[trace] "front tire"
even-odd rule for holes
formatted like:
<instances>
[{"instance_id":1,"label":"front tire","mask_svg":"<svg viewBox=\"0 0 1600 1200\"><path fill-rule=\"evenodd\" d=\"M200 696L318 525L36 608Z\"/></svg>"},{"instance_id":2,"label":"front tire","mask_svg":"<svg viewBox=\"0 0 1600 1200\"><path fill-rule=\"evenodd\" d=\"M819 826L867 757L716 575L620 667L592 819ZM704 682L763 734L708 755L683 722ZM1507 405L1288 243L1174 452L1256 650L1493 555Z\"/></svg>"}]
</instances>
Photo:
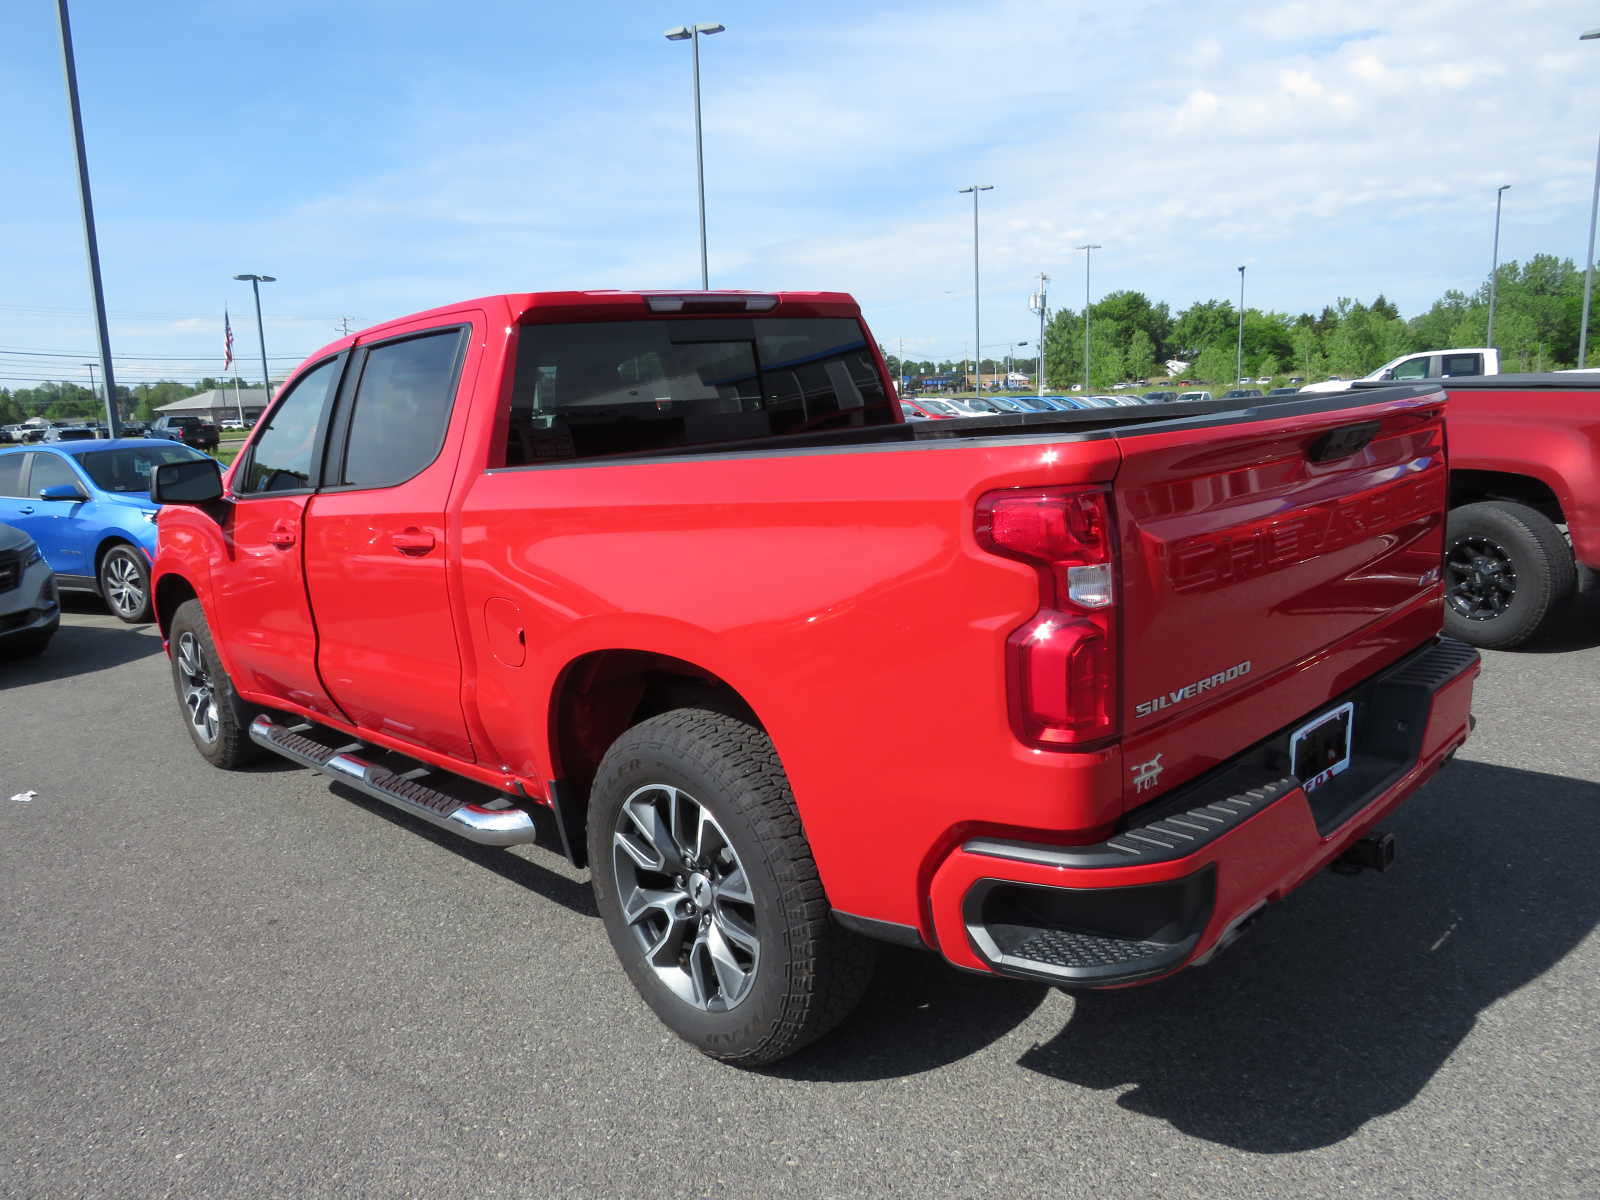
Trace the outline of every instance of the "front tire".
<instances>
[{"instance_id":1,"label":"front tire","mask_svg":"<svg viewBox=\"0 0 1600 1200\"><path fill-rule=\"evenodd\" d=\"M189 734L199 754L214 766L231 770L263 759L270 753L250 740L247 730L255 712L240 700L222 666L200 601L188 600L175 610L169 630L170 656L175 689Z\"/></svg>"},{"instance_id":2,"label":"front tire","mask_svg":"<svg viewBox=\"0 0 1600 1200\"><path fill-rule=\"evenodd\" d=\"M98 574L100 594L114 615L126 624L141 624L150 622L153 612L148 565L138 550L126 544L117 544L108 549L102 557Z\"/></svg>"},{"instance_id":3,"label":"front tire","mask_svg":"<svg viewBox=\"0 0 1600 1200\"><path fill-rule=\"evenodd\" d=\"M1532 638L1575 593L1577 576L1574 556L1564 536L1554 523L1531 506L1505 501L1483 501L1454 508L1449 515L1446 537L1445 585L1445 632L1481 648L1506 649L1514 647Z\"/></svg>"},{"instance_id":4,"label":"front tire","mask_svg":"<svg viewBox=\"0 0 1600 1200\"><path fill-rule=\"evenodd\" d=\"M765 733L732 715L687 707L653 717L629 729L610 747L601 763L590 799L588 846L594 892L611 943L635 988L672 1032L713 1058L746 1067L763 1066L787 1057L827 1033L850 1013L870 982L874 946L835 923L775 749Z\"/></svg>"}]
</instances>

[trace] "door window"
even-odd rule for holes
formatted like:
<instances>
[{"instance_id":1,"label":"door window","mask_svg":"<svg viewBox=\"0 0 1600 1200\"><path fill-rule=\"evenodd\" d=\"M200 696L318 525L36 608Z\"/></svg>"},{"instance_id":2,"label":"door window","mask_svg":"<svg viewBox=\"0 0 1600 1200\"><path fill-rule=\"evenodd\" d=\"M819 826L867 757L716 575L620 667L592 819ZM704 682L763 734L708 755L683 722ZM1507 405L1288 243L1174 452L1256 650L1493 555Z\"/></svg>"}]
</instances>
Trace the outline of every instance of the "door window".
<instances>
[{"instance_id":1,"label":"door window","mask_svg":"<svg viewBox=\"0 0 1600 1200\"><path fill-rule=\"evenodd\" d=\"M32 457L31 475L28 486L30 495L37 497L42 489L63 485L75 486L81 489L82 485L72 468L61 458L51 453L34 453Z\"/></svg>"},{"instance_id":2,"label":"door window","mask_svg":"<svg viewBox=\"0 0 1600 1200\"><path fill-rule=\"evenodd\" d=\"M247 467L234 481L235 490L242 494L303 490L312 486L312 469L318 433L330 391L337 383L341 358L333 358L321 364L302 376L273 409L271 416L255 442Z\"/></svg>"},{"instance_id":3,"label":"door window","mask_svg":"<svg viewBox=\"0 0 1600 1200\"><path fill-rule=\"evenodd\" d=\"M1403 361L1394 368L1390 377L1395 381L1423 379L1428 377L1429 356L1420 356Z\"/></svg>"},{"instance_id":4,"label":"door window","mask_svg":"<svg viewBox=\"0 0 1600 1200\"><path fill-rule=\"evenodd\" d=\"M1482 374L1482 356L1477 354L1457 354L1443 356L1442 376L1450 377Z\"/></svg>"},{"instance_id":5,"label":"door window","mask_svg":"<svg viewBox=\"0 0 1600 1200\"><path fill-rule=\"evenodd\" d=\"M0 496L19 497L26 495L22 489L22 464L26 455L19 453L0 455Z\"/></svg>"},{"instance_id":6,"label":"door window","mask_svg":"<svg viewBox=\"0 0 1600 1200\"><path fill-rule=\"evenodd\" d=\"M354 403L341 482L347 486L370 488L392 486L414 477L438 457L454 401L463 330L454 328L375 346L368 350Z\"/></svg>"}]
</instances>

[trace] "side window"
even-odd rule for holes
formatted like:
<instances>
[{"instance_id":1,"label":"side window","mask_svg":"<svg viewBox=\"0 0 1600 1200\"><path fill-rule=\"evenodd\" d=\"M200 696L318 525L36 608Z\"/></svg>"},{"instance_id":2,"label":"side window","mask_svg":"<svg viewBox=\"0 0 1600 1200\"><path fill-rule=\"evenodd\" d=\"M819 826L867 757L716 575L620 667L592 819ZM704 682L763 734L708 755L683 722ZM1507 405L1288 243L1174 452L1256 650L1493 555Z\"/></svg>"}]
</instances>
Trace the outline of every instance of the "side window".
<instances>
[{"instance_id":1,"label":"side window","mask_svg":"<svg viewBox=\"0 0 1600 1200\"><path fill-rule=\"evenodd\" d=\"M329 391L338 381L340 360L336 358L327 361L303 375L275 407L269 420L255 441L247 468L234 482L235 489L240 495L308 488L311 484L312 462L318 429Z\"/></svg>"},{"instance_id":2,"label":"side window","mask_svg":"<svg viewBox=\"0 0 1600 1200\"><path fill-rule=\"evenodd\" d=\"M32 457L31 471L28 486L30 495L36 497L42 489L62 485L68 485L82 488L82 484L71 467L57 455L50 453L34 453Z\"/></svg>"},{"instance_id":3,"label":"side window","mask_svg":"<svg viewBox=\"0 0 1600 1200\"><path fill-rule=\"evenodd\" d=\"M1482 374L1482 356L1477 354L1444 355L1442 366L1442 376L1449 377Z\"/></svg>"},{"instance_id":4,"label":"side window","mask_svg":"<svg viewBox=\"0 0 1600 1200\"><path fill-rule=\"evenodd\" d=\"M459 327L374 346L367 352L355 398L341 482L349 487L391 487L410 479L434 461L440 452L455 398L457 370L465 334Z\"/></svg>"},{"instance_id":5,"label":"side window","mask_svg":"<svg viewBox=\"0 0 1600 1200\"><path fill-rule=\"evenodd\" d=\"M19 497L24 495L22 488L22 466L25 455L21 453L0 455L0 496Z\"/></svg>"},{"instance_id":6,"label":"side window","mask_svg":"<svg viewBox=\"0 0 1600 1200\"><path fill-rule=\"evenodd\" d=\"M1398 364L1392 371L1391 377L1394 381L1423 379L1428 377L1429 356L1424 355L1405 360Z\"/></svg>"}]
</instances>

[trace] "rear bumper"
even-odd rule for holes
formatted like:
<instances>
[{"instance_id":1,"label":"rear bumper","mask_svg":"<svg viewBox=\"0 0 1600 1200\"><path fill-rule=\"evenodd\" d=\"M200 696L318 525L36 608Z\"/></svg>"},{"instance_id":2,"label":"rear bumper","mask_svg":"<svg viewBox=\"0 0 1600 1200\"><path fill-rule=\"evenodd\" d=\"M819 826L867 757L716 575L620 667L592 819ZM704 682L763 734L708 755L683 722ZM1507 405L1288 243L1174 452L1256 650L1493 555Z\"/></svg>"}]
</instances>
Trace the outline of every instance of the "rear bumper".
<instances>
[{"instance_id":1,"label":"rear bumper","mask_svg":"<svg viewBox=\"0 0 1600 1200\"><path fill-rule=\"evenodd\" d=\"M1125 827L1102 843L1072 846L988 838L971 839L949 854L932 879L930 901L937 946L953 964L975 970L1081 987L1113 987L1149 981L1210 957L1268 902L1280 898L1335 859L1430 777L1468 737L1478 654L1462 642L1441 638L1328 704L1355 703L1354 755L1350 768L1309 795L1287 768L1289 726L1199 779L1135 813Z\"/></svg>"}]
</instances>

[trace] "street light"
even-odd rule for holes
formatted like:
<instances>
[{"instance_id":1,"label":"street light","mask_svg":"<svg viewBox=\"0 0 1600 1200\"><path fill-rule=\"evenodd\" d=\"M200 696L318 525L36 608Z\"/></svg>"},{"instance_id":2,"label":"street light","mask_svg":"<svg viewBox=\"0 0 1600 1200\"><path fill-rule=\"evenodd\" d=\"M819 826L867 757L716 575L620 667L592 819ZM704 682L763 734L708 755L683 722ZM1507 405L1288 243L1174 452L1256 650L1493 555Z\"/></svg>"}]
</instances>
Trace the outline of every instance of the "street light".
<instances>
[{"instance_id":1,"label":"street light","mask_svg":"<svg viewBox=\"0 0 1600 1200\"><path fill-rule=\"evenodd\" d=\"M1244 280L1246 267L1242 265L1237 268L1240 276L1240 292L1239 315L1236 355L1236 368L1235 377L1236 381L1242 381L1242 341L1244 325Z\"/></svg>"},{"instance_id":2,"label":"street light","mask_svg":"<svg viewBox=\"0 0 1600 1200\"><path fill-rule=\"evenodd\" d=\"M672 41L690 40L692 45L693 79L699 224L699 238L702 290L709 290L706 239L705 197L703 159L698 42L700 36L708 36L725 31L725 26L719 23L702 23L691 26L681 26L665 31L664 37Z\"/></svg>"},{"instance_id":3,"label":"street light","mask_svg":"<svg viewBox=\"0 0 1600 1200\"><path fill-rule=\"evenodd\" d=\"M1486 346L1493 348L1494 344L1493 334L1497 287L1498 246L1503 192L1512 185L1502 185L1496 191L1496 213L1494 229L1492 261L1486 337Z\"/></svg>"},{"instance_id":4,"label":"street light","mask_svg":"<svg viewBox=\"0 0 1600 1200\"><path fill-rule=\"evenodd\" d=\"M1090 268L1093 250L1104 248L1099 244L1085 244L1075 248L1086 253L1085 268L1084 350L1084 393L1090 392Z\"/></svg>"},{"instance_id":5,"label":"street light","mask_svg":"<svg viewBox=\"0 0 1600 1200\"><path fill-rule=\"evenodd\" d=\"M1597 145L1596 168L1585 270L1584 294L1580 327L1580 343L1577 367L1582 368L1586 366L1587 342L1591 301L1596 229L1596 214L1600 207L1600 144ZM1581 34L1579 40L1592 40L1600 38L1600 27Z\"/></svg>"},{"instance_id":6,"label":"street light","mask_svg":"<svg viewBox=\"0 0 1600 1200\"><path fill-rule=\"evenodd\" d=\"M121 424L114 400L115 388L91 191L77 83L77 77L67 0L58 0L58 25L66 90L75 145L75 154L85 248L104 386L104 400L109 434L114 438L120 436Z\"/></svg>"},{"instance_id":7,"label":"street light","mask_svg":"<svg viewBox=\"0 0 1600 1200\"><path fill-rule=\"evenodd\" d=\"M993 190L993 185L973 185L966 188L958 189L958 194L972 193L973 199L974 298L974 347L975 351L974 366L975 390L981 393L981 349L980 326L979 269L979 227L978 222L979 192Z\"/></svg>"},{"instance_id":8,"label":"street light","mask_svg":"<svg viewBox=\"0 0 1600 1200\"><path fill-rule=\"evenodd\" d=\"M1041 271L1039 291L1030 298L1030 308L1039 318L1037 375L1038 395L1042 397L1045 393L1045 384L1043 364L1047 302L1046 288L1050 278Z\"/></svg>"},{"instance_id":9,"label":"street light","mask_svg":"<svg viewBox=\"0 0 1600 1200\"><path fill-rule=\"evenodd\" d=\"M256 274L238 274L233 277L238 281L251 281L253 290L263 377L263 386L266 402L270 403L272 396L264 340L259 293L259 284L277 281L272 276Z\"/></svg>"}]
</instances>

